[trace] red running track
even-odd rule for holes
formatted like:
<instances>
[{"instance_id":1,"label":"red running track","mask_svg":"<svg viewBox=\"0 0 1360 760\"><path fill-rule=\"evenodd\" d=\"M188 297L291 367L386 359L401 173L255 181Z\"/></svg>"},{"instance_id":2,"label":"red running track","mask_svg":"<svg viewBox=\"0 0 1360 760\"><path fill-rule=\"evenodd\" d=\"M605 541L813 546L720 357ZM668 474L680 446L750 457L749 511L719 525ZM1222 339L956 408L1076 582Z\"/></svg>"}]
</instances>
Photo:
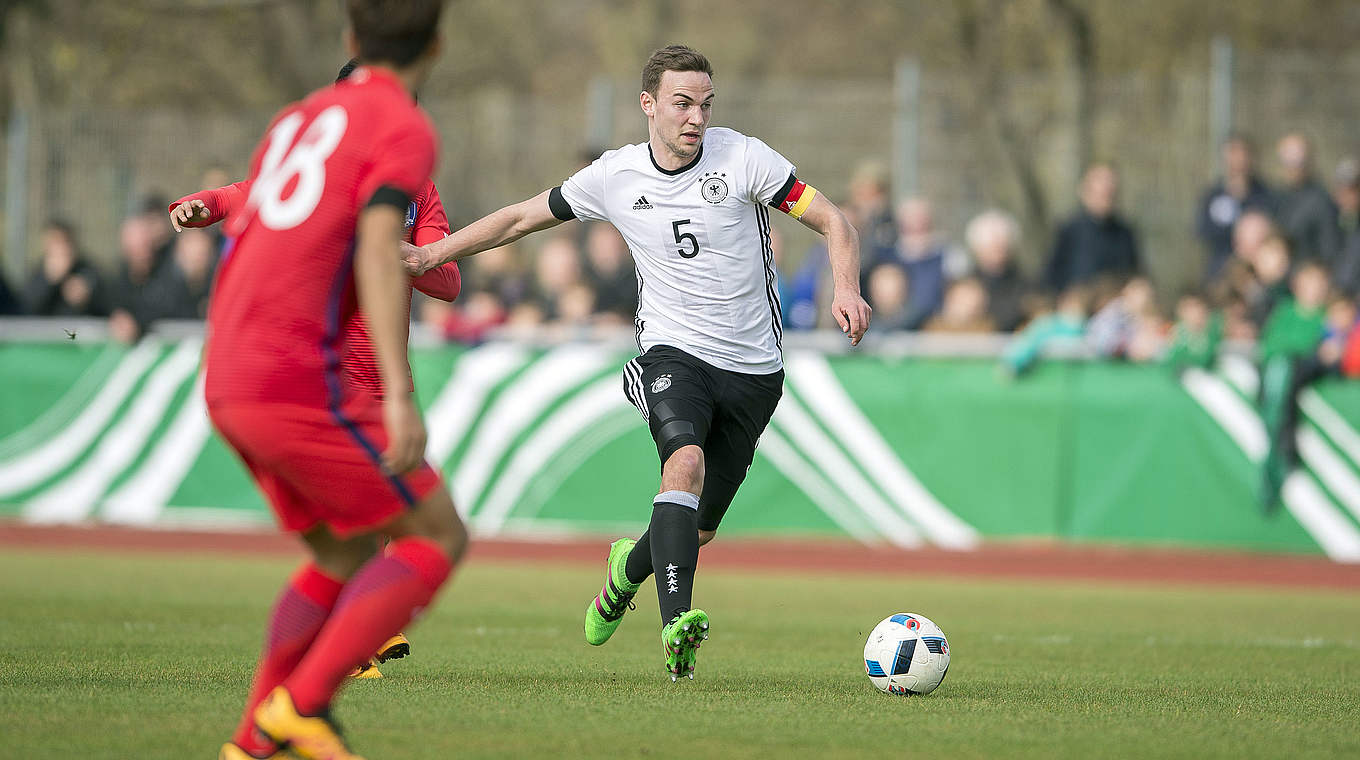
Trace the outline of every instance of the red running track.
<instances>
[{"instance_id":1,"label":"red running track","mask_svg":"<svg viewBox=\"0 0 1360 760\"><path fill-rule=\"evenodd\" d=\"M1360 591L1360 565L1336 563L1316 556L1054 543L990 543L975 551L909 550L865 546L841 539L791 539L719 538L701 551L705 568L885 574L918 574L958 577L1101 581L1130 583L1294 587ZM36 526L0 521L0 546L40 550L82 551L251 554L273 556L298 556L302 550L294 537L273 532L234 533L135 529L105 526ZM545 561L599 564L607 554L608 539L573 539L565 540L531 540L499 539L474 541L469 557L472 562L526 562Z\"/></svg>"}]
</instances>

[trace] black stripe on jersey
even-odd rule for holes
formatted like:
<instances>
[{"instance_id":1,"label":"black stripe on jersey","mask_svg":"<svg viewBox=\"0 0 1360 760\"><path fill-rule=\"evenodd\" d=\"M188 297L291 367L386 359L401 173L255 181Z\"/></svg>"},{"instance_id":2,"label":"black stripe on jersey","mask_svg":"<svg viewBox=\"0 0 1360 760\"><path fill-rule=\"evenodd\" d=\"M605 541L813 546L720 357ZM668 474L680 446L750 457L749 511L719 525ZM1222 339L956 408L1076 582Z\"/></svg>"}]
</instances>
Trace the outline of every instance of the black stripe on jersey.
<instances>
[{"instance_id":1,"label":"black stripe on jersey","mask_svg":"<svg viewBox=\"0 0 1360 760\"><path fill-rule=\"evenodd\" d=\"M782 353L782 332L781 307L777 287L777 282L770 230L770 224L768 212L764 206L755 206L765 268L765 273L767 297L771 310L771 324L776 340L777 347Z\"/></svg>"},{"instance_id":2,"label":"black stripe on jersey","mask_svg":"<svg viewBox=\"0 0 1360 760\"><path fill-rule=\"evenodd\" d=\"M774 195L768 204L771 208L779 209L795 186L797 179L795 174L791 173L786 181Z\"/></svg>"},{"instance_id":3,"label":"black stripe on jersey","mask_svg":"<svg viewBox=\"0 0 1360 760\"><path fill-rule=\"evenodd\" d=\"M574 211L564 197L562 193L561 186L557 186L550 191L548 202L551 212L556 219L564 222L577 218Z\"/></svg>"},{"instance_id":4,"label":"black stripe on jersey","mask_svg":"<svg viewBox=\"0 0 1360 760\"><path fill-rule=\"evenodd\" d=\"M639 354L643 353L641 342L641 336L644 329L645 323L640 317L642 305L642 298L644 286L644 278L640 269L636 269L637 287L637 306L635 310L635 341L638 347Z\"/></svg>"}]
</instances>

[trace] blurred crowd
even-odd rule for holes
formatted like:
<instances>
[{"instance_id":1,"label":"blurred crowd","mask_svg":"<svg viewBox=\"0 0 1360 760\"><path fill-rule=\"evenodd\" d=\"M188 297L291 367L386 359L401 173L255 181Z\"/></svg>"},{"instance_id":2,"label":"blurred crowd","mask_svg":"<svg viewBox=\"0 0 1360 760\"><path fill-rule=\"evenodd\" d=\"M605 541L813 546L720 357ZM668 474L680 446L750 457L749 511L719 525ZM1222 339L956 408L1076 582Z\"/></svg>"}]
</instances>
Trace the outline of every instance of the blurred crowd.
<instances>
[{"instance_id":1,"label":"blurred crowd","mask_svg":"<svg viewBox=\"0 0 1360 760\"><path fill-rule=\"evenodd\" d=\"M1133 361L1164 361L1177 366L1208 365L1221 341L1259 341L1263 355L1308 355L1330 367L1360 374L1360 332L1353 329L1360 286L1360 161L1346 157L1325 177L1318 174L1307 138L1291 133L1277 141L1271 182L1260 172L1251 140L1234 135L1221 146L1221 176L1205 190L1193 218L1202 249L1203 280L1165 304L1148 276L1137 230L1119 210L1120 177L1116 167L1102 162L1086 168L1076 192L1077 204L1046 241L1027 238L1012 213L986 208L970 218L957 236L940 227L930 198L913 196L894 204L885 167L872 161L858 167L839 202L861 233L862 291L873 308L873 334L909 331L956 334L1016 333L1003 363L1012 374L1026 372L1053 342L1077 343L1087 353ZM131 342L157 319L202 319L223 242L217 228L172 234L163 199L149 196L120 226L115 271L102 271L91 263L72 224L52 219L41 232L41 255L26 282L9 287L0 281L0 313L107 317L114 337ZM528 246L510 245L463 262L463 294L452 304L418 296L413 316L452 341L477 342L494 328L583 330L599 326L630 326L638 297L632 259L623 238L607 223L565 225ZM786 330L830 328L831 277L825 249L819 244L797 257L790 257L777 229L772 239ZM1022 245L1042 246L1042 266L1028 273L1019 265ZM225 185L229 178L217 170L202 179L204 188Z\"/></svg>"}]
</instances>

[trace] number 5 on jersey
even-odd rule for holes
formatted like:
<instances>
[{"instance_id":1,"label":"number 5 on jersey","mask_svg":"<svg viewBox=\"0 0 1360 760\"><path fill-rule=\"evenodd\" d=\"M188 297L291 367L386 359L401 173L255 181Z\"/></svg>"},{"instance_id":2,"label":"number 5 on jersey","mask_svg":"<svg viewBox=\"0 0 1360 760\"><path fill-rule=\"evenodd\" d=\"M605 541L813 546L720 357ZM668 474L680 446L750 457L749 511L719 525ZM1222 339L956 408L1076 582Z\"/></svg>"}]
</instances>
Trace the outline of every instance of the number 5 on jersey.
<instances>
[{"instance_id":1,"label":"number 5 on jersey","mask_svg":"<svg viewBox=\"0 0 1360 760\"><path fill-rule=\"evenodd\" d=\"M273 230L286 230L301 224L312 214L320 200L325 186L325 162L335 150L344 136L348 123L347 113L342 106L334 105L318 114L294 145L294 140L305 119L300 113L293 113L281 120L269 133L269 142L248 200L247 213L253 208L262 224ZM284 199L284 192L291 186L293 191Z\"/></svg>"},{"instance_id":2,"label":"number 5 on jersey","mask_svg":"<svg viewBox=\"0 0 1360 760\"><path fill-rule=\"evenodd\" d=\"M693 232L681 232L683 226L691 224L691 219L672 220L672 229L675 242L680 245L678 252L681 257L688 259L694 258L699 252L700 247L697 238Z\"/></svg>"}]
</instances>

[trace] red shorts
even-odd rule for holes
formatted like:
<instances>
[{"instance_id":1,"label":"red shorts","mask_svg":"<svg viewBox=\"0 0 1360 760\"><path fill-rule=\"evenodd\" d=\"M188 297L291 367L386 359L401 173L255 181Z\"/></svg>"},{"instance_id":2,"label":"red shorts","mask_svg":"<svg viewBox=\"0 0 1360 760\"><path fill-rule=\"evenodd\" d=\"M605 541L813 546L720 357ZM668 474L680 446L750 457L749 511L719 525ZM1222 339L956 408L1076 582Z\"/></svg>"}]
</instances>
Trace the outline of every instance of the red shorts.
<instances>
[{"instance_id":1,"label":"red shorts","mask_svg":"<svg viewBox=\"0 0 1360 760\"><path fill-rule=\"evenodd\" d=\"M361 395L350 399L339 411L292 404L218 402L208 408L215 427L242 458L269 501L283 529L304 533L322 523L339 537L375 530L443 485L440 475L426 463L410 473L395 477L384 471L379 457L386 444L380 401Z\"/></svg>"}]
</instances>

